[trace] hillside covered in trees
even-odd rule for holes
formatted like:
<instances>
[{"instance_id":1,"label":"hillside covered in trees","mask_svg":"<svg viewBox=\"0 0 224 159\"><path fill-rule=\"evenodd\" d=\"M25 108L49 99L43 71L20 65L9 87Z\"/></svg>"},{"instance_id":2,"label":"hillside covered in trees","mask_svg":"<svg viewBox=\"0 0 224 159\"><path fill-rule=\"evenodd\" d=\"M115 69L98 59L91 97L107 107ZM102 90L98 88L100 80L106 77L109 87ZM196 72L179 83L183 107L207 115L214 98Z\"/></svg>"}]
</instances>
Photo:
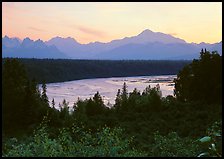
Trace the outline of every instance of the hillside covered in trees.
<instances>
[{"instance_id":1,"label":"hillside covered in trees","mask_svg":"<svg viewBox=\"0 0 224 159\"><path fill-rule=\"evenodd\" d=\"M210 52L201 50L200 59L194 61L183 67L179 72L175 81L175 96L161 97L159 86L151 89L150 85L142 92L136 89L128 92L128 87L125 82L123 87L118 90L114 106L110 109L104 105L99 91L91 99L81 100L74 104L73 110L69 113L68 103L64 100L60 106L60 110L55 109L55 105L54 101L49 101L46 95L47 87L43 82L42 87L44 91L40 92L35 81L31 81L28 77L24 65L17 59L5 59L3 66L3 132L2 150L3 156L37 156L41 157L52 156L63 157L94 156L98 157L103 156L139 156L172 157L216 156L222 157L222 102L221 98L222 90L222 56L214 52Z\"/></svg>"},{"instance_id":2,"label":"hillside covered in trees","mask_svg":"<svg viewBox=\"0 0 224 159\"><path fill-rule=\"evenodd\" d=\"M190 63L191 61L187 61L182 60L178 61L160 60L123 60L119 61L107 60L81 60L59 59L16 59L24 65L28 76L31 80L34 79L39 83L42 83L44 80L46 83L55 82L61 82L73 80L92 78L121 77L131 76L154 75L160 75L177 74L185 65ZM3 63L6 62L4 61L9 58L3 58Z\"/></svg>"}]
</instances>

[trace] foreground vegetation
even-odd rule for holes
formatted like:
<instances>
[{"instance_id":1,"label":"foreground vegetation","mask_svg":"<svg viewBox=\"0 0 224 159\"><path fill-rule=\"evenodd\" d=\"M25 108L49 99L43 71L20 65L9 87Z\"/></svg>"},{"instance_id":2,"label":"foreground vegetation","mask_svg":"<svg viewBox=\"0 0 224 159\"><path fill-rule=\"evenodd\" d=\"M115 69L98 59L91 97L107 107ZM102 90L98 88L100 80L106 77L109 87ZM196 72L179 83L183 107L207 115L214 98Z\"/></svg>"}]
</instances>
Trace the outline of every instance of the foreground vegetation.
<instances>
[{"instance_id":1,"label":"foreground vegetation","mask_svg":"<svg viewBox=\"0 0 224 159\"><path fill-rule=\"evenodd\" d=\"M221 95L221 89L222 83L220 70L222 65L221 58L216 52L210 53L206 51L201 51L201 58L184 67L179 73L175 82L175 97L171 96L163 98L158 84L155 88L147 87L141 92L135 88L132 92L128 92L128 86L124 83L123 87L118 90L115 105L110 109L104 105L99 92L97 92L92 99L80 100L76 103L74 103L73 110L69 112L68 103L64 100L60 106L60 110L55 109L55 105L54 101L48 101L46 94L47 89L45 84L42 85L42 91L39 91L35 81L30 81L26 74L24 66L16 59L6 59L3 68L3 137L2 148L3 156L57 156L61 157L66 156L163 156L179 157L196 156L222 156L222 131L221 110L222 106ZM209 90L216 93L210 94Z\"/></svg>"},{"instance_id":2,"label":"foreground vegetation","mask_svg":"<svg viewBox=\"0 0 224 159\"><path fill-rule=\"evenodd\" d=\"M4 145L5 149L3 156L9 156L20 157L20 156L31 157L80 157L84 156L89 157L93 156L97 157L110 156L116 157L127 156L146 156L146 154L139 152L134 149L130 147L131 140L123 139L122 134L122 129L117 128L112 130L110 128L106 127L99 131L93 134L89 131L83 130L83 127L78 127L74 125L71 130L73 132L71 133L65 128L61 129L57 138L51 138L47 130L46 120L40 126L28 140L19 144L16 138L11 139Z\"/></svg>"}]
</instances>

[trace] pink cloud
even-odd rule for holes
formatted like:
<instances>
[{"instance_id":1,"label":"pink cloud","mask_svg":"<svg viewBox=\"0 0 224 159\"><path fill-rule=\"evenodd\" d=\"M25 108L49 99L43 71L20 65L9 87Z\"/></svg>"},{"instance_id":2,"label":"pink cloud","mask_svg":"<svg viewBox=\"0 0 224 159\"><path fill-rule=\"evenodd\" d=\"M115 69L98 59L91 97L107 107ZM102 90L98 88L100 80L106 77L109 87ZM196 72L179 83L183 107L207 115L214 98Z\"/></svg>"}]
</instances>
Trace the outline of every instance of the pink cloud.
<instances>
[{"instance_id":1,"label":"pink cloud","mask_svg":"<svg viewBox=\"0 0 224 159\"><path fill-rule=\"evenodd\" d=\"M77 29L84 33L89 34L96 36L105 37L106 35L104 32L90 28L82 26L79 26L75 28L77 28Z\"/></svg>"}]
</instances>

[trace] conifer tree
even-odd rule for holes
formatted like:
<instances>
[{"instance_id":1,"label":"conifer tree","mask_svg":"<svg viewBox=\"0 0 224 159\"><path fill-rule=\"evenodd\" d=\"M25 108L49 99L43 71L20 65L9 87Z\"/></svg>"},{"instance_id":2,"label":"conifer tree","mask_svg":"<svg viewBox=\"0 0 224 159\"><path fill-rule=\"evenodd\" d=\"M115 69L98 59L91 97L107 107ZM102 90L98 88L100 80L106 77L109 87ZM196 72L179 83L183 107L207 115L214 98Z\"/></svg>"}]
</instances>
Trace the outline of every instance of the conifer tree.
<instances>
[{"instance_id":1,"label":"conifer tree","mask_svg":"<svg viewBox=\"0 0 224 159\"><path fill-rule=\"evenodd\" d=\"M126 83L124 82L122 89L122 95L121 93L122 102L126 102L128 98L128 94L127 87Z\"/></svg>"},{"instance_id":2,"label":"conifer tree","mask_svg":"<svg viewBox=\"0 0 224 159\"><path fill-rule=\"evenodd\" d=\"M42 92L41 97L44 102L44 103L49 104L49 101L47 95L46 96L47 88L45 82L43 82L42 85Z\"/></svg>"},{"instance_id":3,"label":"conifer tree","mask_svg":"<svg viewBox=\"0 0 224 159\"><path fill-rule=\"evenodd\" d=\"M52 102L52 106L55 110L55 102L53 97Z\"/></svg>"}]
</instances>

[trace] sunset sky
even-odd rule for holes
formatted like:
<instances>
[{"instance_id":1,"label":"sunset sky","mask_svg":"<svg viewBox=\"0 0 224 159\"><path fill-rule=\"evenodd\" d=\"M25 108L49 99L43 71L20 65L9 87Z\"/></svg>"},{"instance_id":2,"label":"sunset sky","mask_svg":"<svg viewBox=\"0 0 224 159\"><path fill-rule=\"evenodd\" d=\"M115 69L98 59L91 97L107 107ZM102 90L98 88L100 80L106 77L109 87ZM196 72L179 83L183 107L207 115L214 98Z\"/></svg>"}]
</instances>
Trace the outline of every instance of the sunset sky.
<instances>
[{"instance_id":1,"label":"sunset sky","mask_svg":"<svg viewBox=\"0 0 224 159\"><path fill-rule=\"evenodd\" d=\"M56 36L65 37L70 37L74 38L81 43L86 43L98 41L103 42L108 42L112 40L127 37L134 36L140 33L145 29L149 29L155 32L162 32L183 39L188 42L200 43L201 42L214 43L222 41L222 2L200 2L195 3L171 2L152 2L100 2L67 2L65 3L59 2L3 2L2 4L2 38L6 35L10 37L17 37L21 39L28 37L34 40L40 39L46 41Z\"/></svg>"}]
</instances>

